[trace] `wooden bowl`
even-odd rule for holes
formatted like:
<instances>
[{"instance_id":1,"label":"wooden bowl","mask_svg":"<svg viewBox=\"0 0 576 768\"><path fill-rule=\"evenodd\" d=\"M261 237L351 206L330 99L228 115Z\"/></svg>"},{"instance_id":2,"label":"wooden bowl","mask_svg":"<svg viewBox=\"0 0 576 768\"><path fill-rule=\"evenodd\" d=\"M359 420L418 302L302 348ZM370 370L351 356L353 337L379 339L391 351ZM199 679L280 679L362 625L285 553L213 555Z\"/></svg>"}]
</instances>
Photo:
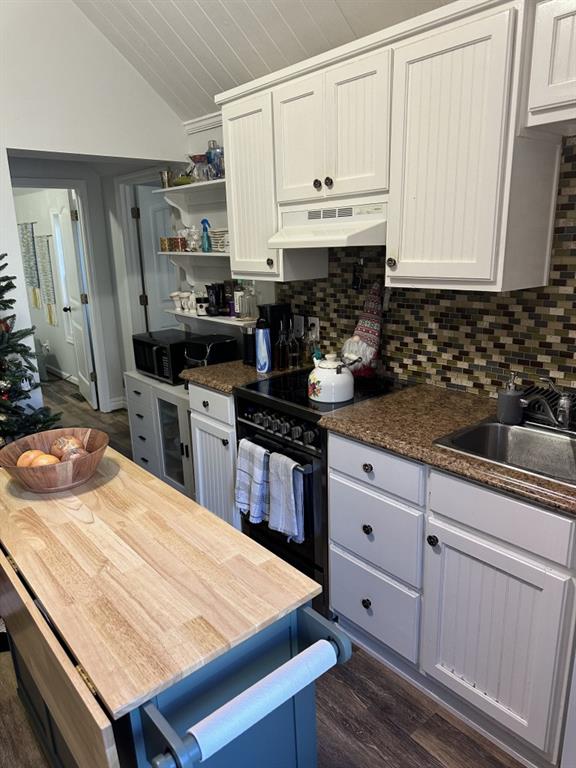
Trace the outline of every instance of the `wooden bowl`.
<instances>
[{"instance_id":1,"label":"wooden bowl","mask_svg":"<svg viewBox=\"0 0 576 768\"><path fill-rule=\"evenodd\" d=\"M105 432L88 428L63 428L45 431L26 436L10 443L0 450L0 466L6 469L10 475L29 490L36 493L49 493L67 490L82 484L92 477L96 470L108 445L108 436ZM89 453L73 461L38 467L17 467L16 464L19 457L23 452L32 449L39 449L48 454L54 440L61 436L74 436L78 438Z\"/></svg>"}]
</instances>

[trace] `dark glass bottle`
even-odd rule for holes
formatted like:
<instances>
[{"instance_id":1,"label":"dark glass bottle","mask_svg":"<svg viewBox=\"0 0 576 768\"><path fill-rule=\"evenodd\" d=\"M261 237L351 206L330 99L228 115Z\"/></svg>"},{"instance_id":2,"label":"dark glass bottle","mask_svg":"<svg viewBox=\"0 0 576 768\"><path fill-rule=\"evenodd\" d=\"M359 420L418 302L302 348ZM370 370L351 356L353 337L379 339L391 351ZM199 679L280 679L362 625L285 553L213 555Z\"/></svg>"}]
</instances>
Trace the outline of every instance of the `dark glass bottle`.
<instances>
[{"instance_id":1,"label":"dark glass bottle","mask_svg":"<svg viewBox=\"0 0 576 768\"><path fill-rule=\"evenodd\" d=\"M279 337L274 348L274 370L286 370L288 367L288 343L282 320L280 322L280 328Z\"/></svg>"}]
</instances>

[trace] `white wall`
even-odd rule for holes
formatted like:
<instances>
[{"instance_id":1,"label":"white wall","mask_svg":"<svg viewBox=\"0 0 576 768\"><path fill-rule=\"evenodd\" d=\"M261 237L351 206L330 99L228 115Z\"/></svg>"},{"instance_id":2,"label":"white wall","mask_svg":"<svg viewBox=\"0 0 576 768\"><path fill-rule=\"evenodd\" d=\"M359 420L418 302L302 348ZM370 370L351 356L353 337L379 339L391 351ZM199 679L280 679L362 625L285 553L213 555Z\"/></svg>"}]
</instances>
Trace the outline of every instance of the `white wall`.
<instances>
[{"instance_id":1,"label":"white wall","mask_svg":"<svg viewBox=\"0 0 576 768\"><path fill-rule=\"evenodd\" d=\"M165 161L183 161L186 145L185 136L178 117L138 73L88 20L71 0L1 0L0 5L0 217L0 252L8 252L9 271L19 277L17 300L17 323L20 328L31 324L25 294L14 206L6 152L8 148L48 152ZM117 322L113 274L103 275L110 266L105 257L100 267L101 276L108 287L102 313L103 321ZM121 380L109 382L110 397L123 390ZM120 360L120 353L112 335L110 355Z\"/></svg>"},{"instance_id":2,"label":"white wall","mask_svg":"<svg viewBox=\"0 0 576 768\"><path fill-rule=\"evenodd\" d=\"M75 382L77 375L77 365L73 340L66 332L66 317L62 310L65 303L62 288L62 277L57 256L52 217L53 212L60 213L63 248L67 275L74 274L71 268L71 261L75 258L74 243L70 220L70 210L67 191L62 189L19 190L15 196L17 223L35 222L34 231L35 236L52 235L50 242L50 250L56 297L56 326L49 324L45 306L36 309L29 303L31 319L35 329L35 338L41 344L48 343L50 350L45 359L48 368L66 378L72 377Z\"/></svg>"}]
</instances>

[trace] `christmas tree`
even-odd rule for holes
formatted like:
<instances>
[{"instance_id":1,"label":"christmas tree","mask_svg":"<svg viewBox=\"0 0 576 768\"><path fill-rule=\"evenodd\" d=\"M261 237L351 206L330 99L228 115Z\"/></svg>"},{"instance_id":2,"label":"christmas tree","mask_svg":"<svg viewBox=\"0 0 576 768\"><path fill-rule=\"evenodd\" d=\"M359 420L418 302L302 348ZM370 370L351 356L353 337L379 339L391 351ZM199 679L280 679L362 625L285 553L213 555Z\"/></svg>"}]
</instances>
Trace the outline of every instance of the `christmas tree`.
<instances>
[{"instance_id":1,"label":"christmas tree","mask_svg":"<svg viewBox=\"0 0 576 768\"><path fill-rule=\"evenodd\" d=\"M34 354L24 340L33 333L33 328L14 330L15 314L10 312L15 304L15 300L5 296L15 288L14 277L2 274L7 266L7 254L0 254L0 314L9 311L7 315L0 316L0 448L6 443L26 435L52 428L59 421L60 414L52 414L48 407L34 408L22 402L30 399L30 391L39 385L32 376L36 370L33 362Z\"/></svg>"}]
</instances>

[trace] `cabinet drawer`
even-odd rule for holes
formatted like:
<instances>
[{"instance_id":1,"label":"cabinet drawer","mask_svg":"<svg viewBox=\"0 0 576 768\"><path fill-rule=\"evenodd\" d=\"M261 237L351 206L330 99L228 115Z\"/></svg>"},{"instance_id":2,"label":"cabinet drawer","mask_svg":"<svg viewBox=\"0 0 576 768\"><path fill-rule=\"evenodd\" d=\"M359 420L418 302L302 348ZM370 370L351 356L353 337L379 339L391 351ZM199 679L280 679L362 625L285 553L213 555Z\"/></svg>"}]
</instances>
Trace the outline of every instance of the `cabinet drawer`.
<instances>
[{"instance_id":1,"label":"cabinet drawer","mask_svg":"<svg viewBox=\"0 0 576 768\"><path fill-rule=\"evenodd\" d=\"M335 435L329 435L329 463L330 467L359 480L369 485L407 500L422 507L424 501L424 491L425 477L423 465L397 457L382 450Z\"/></svg>"},{"instance_id":2,"label":"cabinet drawer","mask_svg":"<svg viewBox=\"0 0 576 768\"><path fill-rule=\"evenodd\" d=\"M330 575L331 607L338 614L354 623L404 657L416 664L418 657L420 610L420 595L358 561L351 556L331 545L330 550Z\"/></svg>"},{"instance_id":3,"label":"cabinet drawer","mask_svg":"<svg viewBox=\"0 0 576 768\"><path fill-rule=\"evenodd\" d=\"M210 417L230 425L234 425L234 404L232 396L221 394L203 387L190 386L189 390L190 406L191 410Z\"/></svg>"},{"instance_id":4,"label":"cabinet drawer","mask_svg":"<svg viewBox=\"0 0 576 768\"><path fill-rule=\"evenodd\" d=\"M373 490L361 487L343 477L330 473L329 482L329 530L331 540L396 577L418 588L421 584L421 562L424 512L406 506Z\"/></svg>"},{"instance_id":5,"label":"cabinet drawer","mask_svg":"<svg viewBox=\"0 0 576 768\"><path fill-rule=\"evenodd\" d=\"M133 451L133 461L140 466L155 475L159 475L159 464L157 455L154 448L146 447L142 448L133 442L132 441Z\"/></svg>"},{"instance_id":6,"label":"cabinet drawer","mask_svg":"<svg viewBox=\"0 0 576 768\"><path fill-rule=\"evenodd\" d=\"M575 521L562 516L452 477L433 471L430 477L430 511L441 515L547 559L570 568L574 568L574 537Z\"/></svg>"},{"instance_id":7,"label":"cabinet drawer","mask_svg":"<svg viewBox=\"0 0 576 768\"><path fill-rule=\"evenodd\" d=\"M147 387L137 386L126 386L126 394L127 408L130 413L138 412L147 416L151 416L152 412L152 393Z\"/></svg>"}]
</instances>

